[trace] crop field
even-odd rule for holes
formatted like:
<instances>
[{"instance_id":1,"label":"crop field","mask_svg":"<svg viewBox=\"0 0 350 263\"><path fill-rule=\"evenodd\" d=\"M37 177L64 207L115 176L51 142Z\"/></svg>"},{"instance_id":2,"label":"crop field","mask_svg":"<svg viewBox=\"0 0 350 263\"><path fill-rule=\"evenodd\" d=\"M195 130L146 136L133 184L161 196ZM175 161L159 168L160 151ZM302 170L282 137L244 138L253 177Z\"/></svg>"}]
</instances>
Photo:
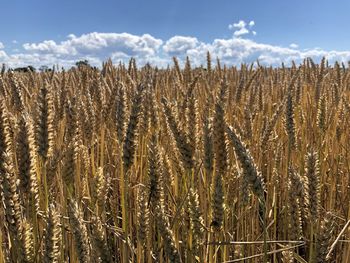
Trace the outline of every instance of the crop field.
<instances>
[{"instance_id":1,"label":"crop field","mask_svg":"<svg viewBox=\"0 0 350 263\"><path fill-rule=\"evenodd\" d=\"M342 63L329 64L325 58L317 64L310 59L290 66L266 67L256 63L229 68L207 54L207 64L200 67L193 67L188 57L183 67L175 57L168 68L161 69L148 65L139 68L134 58L127 64L112 64L110 59L99 69L84 65L67 70L56 70L41 72L14 72L3 69L0 74L0 238L0 262L139 262L190 262L299 262L303 263L338 262L350 262L350 66Z\"/></svg>"}]
</instances>

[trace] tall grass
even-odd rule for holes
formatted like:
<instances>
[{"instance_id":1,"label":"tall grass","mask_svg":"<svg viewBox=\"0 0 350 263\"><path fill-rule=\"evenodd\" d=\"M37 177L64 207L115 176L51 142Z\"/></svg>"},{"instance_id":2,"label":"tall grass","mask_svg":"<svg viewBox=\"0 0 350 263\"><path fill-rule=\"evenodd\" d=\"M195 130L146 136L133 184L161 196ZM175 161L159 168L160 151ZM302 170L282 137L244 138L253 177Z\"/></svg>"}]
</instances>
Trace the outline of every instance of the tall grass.
<instances>
[{"instance_id":1,"label":"tall grass","mask_svg":"<svg viewBox=\"0 0 350 263\"><path fill-rule=\"evenodd\" d=\"M3 70L0 76L0 221L0 262L350 262L349 232L350 208L350 67L337 63L331 67L324 58L318 65L308 58L298 66L275 68L243 64L239 67L230 67L212 62L208 52L206 68L194 68L187 57L183 70L176 57L172 68L160 69L147 65L138 69L134 58L127 67L107 61L100 70L84 66L64 71L16 73Z\"/></svg>"}]
</instances>

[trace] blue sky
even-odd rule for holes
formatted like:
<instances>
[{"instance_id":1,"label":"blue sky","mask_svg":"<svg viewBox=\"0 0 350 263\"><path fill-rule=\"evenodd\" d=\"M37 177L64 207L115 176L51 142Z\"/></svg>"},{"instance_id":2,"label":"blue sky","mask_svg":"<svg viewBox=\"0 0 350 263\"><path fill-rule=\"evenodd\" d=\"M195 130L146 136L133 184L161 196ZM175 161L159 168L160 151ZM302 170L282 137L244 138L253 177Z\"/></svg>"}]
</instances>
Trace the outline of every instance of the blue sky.
<instances>
[{"instance_id":1,"label":"blue sky","mask_svg":"<svg viewBox=\"0 0 350 263\"><path fill-rule=\"evenodd\" d=\"M0 60L12 66L31 64L38 66L42 64L52 64L71 65L78 59L88 58L92 64L98 65L109 56L116 62L120 60L127 61L131 56L136 57L141 64L147 62L163 66L171 62L171 57L177 55L181 61L188 54L196 65L205 62L204 53L208 50L228 64L238 64L242 62L251 62L257 60L267 64L288 63L292 60L301 61L306 55L318 59L324 55L331 60L350 61L350 17L348 13L350 9L350 1L329 1L319 0L295 1L259 0L247 1L239 0L193 1L188 0L108 1L75 0L51 1L36 0L30 1L11 0L13 1L1 1L0 17L2 22L0 28Z\"/></svg>"}]
</instances>

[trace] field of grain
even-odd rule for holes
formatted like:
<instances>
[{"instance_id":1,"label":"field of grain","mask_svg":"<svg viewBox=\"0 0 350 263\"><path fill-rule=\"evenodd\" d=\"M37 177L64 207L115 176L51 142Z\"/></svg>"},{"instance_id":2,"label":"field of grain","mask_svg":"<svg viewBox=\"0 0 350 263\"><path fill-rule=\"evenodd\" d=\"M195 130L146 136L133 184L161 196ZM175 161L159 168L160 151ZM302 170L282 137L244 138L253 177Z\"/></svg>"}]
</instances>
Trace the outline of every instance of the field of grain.
<instances>
[{"instance_id":1,"label":"field of grain","mask_svg":"<svg viewBox=\"0 0 350 263\"><path fill-rule=\"evenodd\" d=\"M188 58L183 69L175 57L172 68L160 69L147 65L138 69L133 58L128 65L113 65L111 61L106 61L101 70L84 66L67 70L36 73L30 72L22 73L2 70L0 77L0 133L1 233L0 262L266 262L350 262L349 224L350 216L350 71L348 65L336 63L331 65L324 59L317 65L309 58L299 65L294 64L290 67L264 67L258 64L227 67L212 59L208 53L206 66L193 68Z\"/></svg>"}]
</instances>

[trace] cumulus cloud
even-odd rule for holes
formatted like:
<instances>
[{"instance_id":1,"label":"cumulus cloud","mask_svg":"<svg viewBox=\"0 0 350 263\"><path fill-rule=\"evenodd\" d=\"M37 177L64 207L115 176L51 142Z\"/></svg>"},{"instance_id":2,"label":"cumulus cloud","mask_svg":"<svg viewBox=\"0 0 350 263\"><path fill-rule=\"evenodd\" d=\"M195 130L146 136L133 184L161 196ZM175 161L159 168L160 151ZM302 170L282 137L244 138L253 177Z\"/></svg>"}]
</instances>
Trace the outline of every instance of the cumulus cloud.
<instances>
[{"instance_id":1,"label":"cumulus cloud","mask_svg":"<svg viewBox=\"0 0 350 263\"><path fill-rule=\"evenodd\" d=\"M5 47L3 43L1 41L0 43L0 49L4 49Z\"/></svg>"},{"instance_id":2,"label":"cumulus cloud","mask_svg":"<svg viewBox=\"0 0 350 263\"><path fill-rule=\"evenodd\" d=\"M269 57L273 58L280 57L287 59L291 56L297 55L295 51L291 49L282 47L259 43L252 40L239 38L235 38L231 39L220 39L214 40L213 44L213 49L217 56L220 57L223 62L228 63L231 61L236 64L248 61L251 62L258 60L262 62L266 62L266 64L270 64L271 60L268 60Z\"/></svg>"},{"instance_id":3,"label":"cumulus cloud","mask_svg":"<svg viewBox=\"0 0 350 263\"><path fill-rule=\"evenodd\" d=\"M5 51L1 50L0 51L0 59L6 59L7 57L7 55Z\"/></svg>"},{"instance_id":4,"label":"cumulus cloud","mask_svg":"<svg viewBox=\"0 0 350 263\"><path fill-rule=\"evenodd\" d=\"M237 37L242 35L250 33L249 32L249 30L245 28L241 28L241 29L234 31L234 36L238 36Z\"/></svg>"},{"instance_id":5,"label":"cumulus cloud","mask_svg":"<svg viewBox=\"0 0 350 263\"><path fill-rule=\"evenodd\" d=\"M59 43L52 40L46 40L40 43L24 43L23 48L27 51L42 54L52 54L58 56L67 56L71 57L88 56L96 56L105 59L112 56L116 52L120 52L125 54L130 57L146 56L154 56L163 42L161 39L155 38L148 34L146 34L139 36L126 33L104 33L92 32L94 33L85 34L78 36L71 34L67 36L68 39Z\"/></svg>"},{"instance_id":6,"label":"cumulus cloud","mask_svg":"<svg viewBox=\"0 0 350 263\"><path fill-rule=\"evenodd\" d=\"M237 23L234 23L229 25L228 28L232 30L236 28L240 28L239 29L247 27L246 26L246 25L245 21L241 20Z\"/></svg>"},{"instance_id":7,"label":"cumulus cloud","mask_svg":"<svg viewBox=\"0 0 350 263\"><path fill-rule=\"evenodd\" d=\"M139 61L153 60L157 55L163 43L163 41L148 34L144 34L140 36L127 33L107 33L91 32L93 33L84 34L77 36L73 34L69 34L64 41L58 42L51 40L47 40L37 43L25 43L22 46L26 53L20 54L15 54L8 59L9 63L18 65L20 59L23 59L23 64L32 58L32 64L39 63L36 58L41 57L42 59L41 64L52 65L58 63L63 66L73 66L77 60L88 59L90 63L95 66L100 66L103 60L110 58L114 61L121 60L125 62L131 57L135 57Z\"/></svg>"},{"instance_id":8,"label":"cumulus cloud","mask_svg":"<svg viewBox=\"0 0 350 263\"><path fill-rule=\"evenodd\" d=\"M205 52L210 51L213 57L218 57L224 63L228 65L238 65L241 63L250 63L259 60L260 64L271 65L278 65L282 63L289 64L293 61L300 63L305 58L310 57L316 60L320 60L324 56L332 62L336 60L341 61L346 61L350 59L350 51L326 51L318 48L307 50L300 50L296 47L285 47L256 42L250 39L239 38L221 39L216 39L211 43L200 42L197 38L196 41L189 41L194 45L187 45L185 49L182 40L180 44L175 40L179 37L171 41L172 46L171 53L167 53L169 56L175 54L188 55L192 61L197 65L205 64ZM169 51L167 48L165 51Z\"/></svg>"},{"instance_id":9,"label":"cumulus cloud","mask_svg":"<svg viewBox=\"0 0 350 263\"><path fill-rule=\"evenodd\" d=\"M256 32L254 31L250 31L251 28L255 25L255 21L252 20L247 24L244 20L240 20L238 23L234 23L229 25L228 27L230 30L234 30L234 33L233 33L235 37L241 37L239 36L245 35L251 33L254 35L256 35ZM249 29L247 27L248 24Z\"/></svg>"},{"instance_id":10,"label":"cumulus cloud","mask_svg":"<svg viewBox=\"0 0 350 263\"><path fill-rule=\"evenodd\" d=\"M164 51L171 55L178 55L186 53L189 50L193 49L197 47L199 43L198 39L194 37L178 36L174 36L167 41L163 47Z\"/></svg>"},{"instance_id":11,"label":"cumulus cloud","mask_svg":"<svg viewBox=\"0 0 350 263\"><path fill-rule=\"evenodd\" d=\"M198 65L203 64L203 58L206 58L207 51L212 52L212 47L210 43L206 43L199 41L196 37L180 36L175 36L166 41L163 47L164 55L168 56L169 60L174 56L180 58L180 63L183 62L186 56L190 57L193 64Z\"/></svg>"},{"instance_id":12,"label":"cumulus cloud","mask_svg":"<svg viewBox=\"0 0 350 263\"><path fill-rule=\"evenodd\" d=\"M187 55L195 67L206 63L206 51L210 52L213 58L217 57L224 63L228 65L236 65L258 61L262 64L269 65L278 65L283 62L287 64L293 61L300 63L305 57L311 57L318 62L324 55L331 63L337 60L343 62L350 60L350 51L329 51L318 48L302 50L294 43L286 47L257 42L251 39L239 37L247 30L252 34L256 34L251 28L255 24L253 20L247 23L242 20L230 26L237 32L232 38L219 38L209 42L205 42L195 37L189 36L173 36L165 41L149 34L137 35L126 33L102 33L94 32L78 36L73 34L68 35L63 41L46 40L35 43L26 43L22 45L23 49L13 49L10 53L6 53L2 44L0 46L0 59L11 67L30 65L37 66L58 64L65 67L73 66L76 61L86 59L94 66L101 66L102 62L109 58L116 63L122 62L126 64L131 57L135 57L139 65L150 63L163 68L172 63L172 57L177 56L182 66Z\"/></svg>"},{"instance_id":13,"label":"cumulus cloud","mask_svg":"<svg viewBox=\"0 0 350 263\"><path fill-rule=\"evenodd\" d=\"M23 48L28 51L39 52L39 53L48 54L67 54L75 55L77 52L70 46L65 44L67 43L56 44L56 42L52 40L46 40L42 42L37 44L35 43L31 43L33 44L27 43L23 44Z\"/></svg>"}]
</instances>

